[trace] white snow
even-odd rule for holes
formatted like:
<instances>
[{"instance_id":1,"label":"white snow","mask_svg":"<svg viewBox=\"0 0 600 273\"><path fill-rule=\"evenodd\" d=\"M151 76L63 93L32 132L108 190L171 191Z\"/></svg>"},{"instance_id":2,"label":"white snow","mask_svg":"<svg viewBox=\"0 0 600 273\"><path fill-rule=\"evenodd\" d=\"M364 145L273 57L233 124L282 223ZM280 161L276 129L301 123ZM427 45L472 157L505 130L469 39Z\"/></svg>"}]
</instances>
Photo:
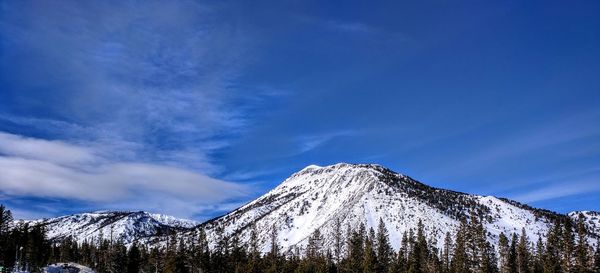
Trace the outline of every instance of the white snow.
<instances>
[{"instance_id":1,"label":"white snow","mask_svg":"<svg viewBox=\"0 0 600 273\"><path fill-rule=\"evenodd\" d=\"M214 221L204 225L210 238L218 238L215 233L216 227L222 227L226 235L237 234L243 242L248 240L252 224L256 225L263 252L271 250L269 242L271 226L277 227L279 243L286 250L291 250L295 247L303 248L306 244L308 237L318 228L325 237L325 247L333 247L332 235L335 230L335 219L341 219L343 236L348 225L356 229L361 223L376 230L380 217L388 230L391 243L395 249L399 249L403 232L416 227L420 219L423 223L426 235L436 241L437 246L441 248L447 231L454 235L460 224L460 220L454 215L450 215L429 204L408 190L420 191L407 176L392 173L392 178L401 184L387 183L383 180L390 178L390 171L378 165L358 165L341 163L335 165L323 167L311 165L294 174L278 186L264 195L242 207ZM497 246L498 235L503 232L508 236L514 233L519 234L524 227L530 241L534 242L549 229L551 221L543 217L537 216L533 211L504 201L492 196L482 196L457 193L467 202L472 202L490 210L486 215L484 225L488 231L488 240ZM448 192L444 190L429 188L437 193ZM462 216L468 218L469 213L465 211ZM596 227L600 227L600 222L596 220Z\"/></svg>"}]
</instances>

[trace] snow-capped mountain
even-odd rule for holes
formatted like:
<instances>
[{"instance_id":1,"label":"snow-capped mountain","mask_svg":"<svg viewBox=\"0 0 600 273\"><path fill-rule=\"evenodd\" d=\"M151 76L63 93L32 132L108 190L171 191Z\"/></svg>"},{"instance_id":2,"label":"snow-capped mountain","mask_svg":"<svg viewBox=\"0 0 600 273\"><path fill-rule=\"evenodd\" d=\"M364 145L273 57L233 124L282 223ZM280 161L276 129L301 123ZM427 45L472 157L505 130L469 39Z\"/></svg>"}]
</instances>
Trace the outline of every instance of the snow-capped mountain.
<instances>
[{"instance_id":1,"label":"snow-capped mountain","mask_svg":"<svg viewBox=\"0 0 600 273\"><path fill-rule=\"evenodd\" d=\"M392 245L395 249L399 248L403 232L416 227L419 220L423 222L425 231L429 238L436 238L438 246L442 245L446 232L455 233L459 227L461 218L468 217L473 213L481 216L488 231L488 240L496 245L499 234L503 232L507 234L519 233L524 227L531 241L536 241L541 234L547 233L553 219L568 217L545 210L535 209L511 200L497 198L492 196L479 196L430 187L404 175L396 173L379 165L341 163L327 167L309 166L294 174L268 193L226 215L203 224L198 228L204 228L209 238L237 235L242 242L248 241L251 230L256 229L263 252L270 251L269 239L274 226L277 230L279 244L286 250L305 247L308 237L317 229L323 234L325 247L331 247L333 243L332 234L339 231L344 235L348 226L355 228L361 223L376 230L380 217L388 230ZM600 231L596 229L592 237L600 235ZM590 216L595 215L597 224L598 214L587 214Z\"/></svg>"},{"instance_id":2,"label":"snow-capped mountain","mask_svg":"<svg viewBox=\"0 0 600 273\"><path fill-rule=\"evenodd\" d=\"M536 241L540 235L546 234L555 219L568 219L577 220L580 214L584 215L592 244L596 244L600 237L600 212L587 211L575 212L564 215L541 209L537 209L511 200L489 196L480 196L431 187L378 165L368 164L349 164L342 163L325 167L309 166L291 176L271 191L226 215L200 224L194 221L178 219L171 216L141 212L126 212L104 211L77 214L53 218L29 221L20 220L16 223L40 224L45 226L51 239L60 239L71 236L79 242L97 240L101 238L121 240L128 245L135 241L161 246L165 241L166 235L174 231L183 237L196 235L199 229L204 229L213 246L218 239L236 235L243 242L248 242L251 230L256 230L259 243L263 252L270 251L270 237L274 227L278 235L278 241L284 250L302 249L311 235L318 229L324 237L325 248L333 245L333 233L340 232L343 239L348 227L356 228L362 223L376 230L380 218L387 228L392 246L398 250L403 232L416 228L419 221L423 222L426 235L441 247L446 233L455 234L462 220L476 213L483 221L488 233L488 240L496 245L500 233L520 233L523 227L531 241Z\"/></svg>"},{"instance_id":3,"label":"snow-capped mountain","mask_svg":"<svg viewBox=\"0 0 600 273\"><path fill-rule=\"evenodd\" d=\"M97 240L101 237L105 239L121 240L128 245L135 241L163 234L168 234L172 231L179 232L190 229L199 224L196 221L180 219L170 216L139 211L135 212L101 211L84 213L52 218L28 221L20 220L15 224L29 223L29 225L44 225L50 239L59 240L71 236L80 243L86 240L90 242Z\"/></svg>"}]
</instances>

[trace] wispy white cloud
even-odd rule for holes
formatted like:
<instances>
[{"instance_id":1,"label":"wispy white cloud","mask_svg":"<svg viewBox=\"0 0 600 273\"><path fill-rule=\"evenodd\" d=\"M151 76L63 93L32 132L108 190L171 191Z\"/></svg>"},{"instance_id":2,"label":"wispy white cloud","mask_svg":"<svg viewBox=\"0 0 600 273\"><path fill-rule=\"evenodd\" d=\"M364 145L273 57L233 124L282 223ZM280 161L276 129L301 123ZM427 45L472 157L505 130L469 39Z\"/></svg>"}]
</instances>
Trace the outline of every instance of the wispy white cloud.
<instances>
[{"instance_id":1,"label":"wispy white cloud","mask_svg":"<svg viewBox=\"0 0 600 273\"><path fill-rule=\"evenodd\" d=\"M527 203L531 202L535 202L548 200L580 194L600 191L600 182L596 179L586 179L588 180L572 181L568 183L557 183L534 189L534 190L521 194L513 196L512 199Z\"/></svg>"},{"instance_id":2,"label":"wispy white cloud","mask_svg":"<svg viewBox=\"0 0 600 273\"><path fill-rule=\"evenodd\" d=\"M299 153L307 152L316 148L336 138L350 136L355 134L355 132L347 130L340 131L331 132L309 135L305 135L298 138L297 139L299 146Z\"/></svg>"},{"instance_id":3,"label":"wispy white cloud","mask_svg":"<svg viewBox=\"0 0 600 273\"><path fill-rule=\"evenodd\" d=\"M127 0L117 3L92 2L44 3L23 1L3 4L0 26L3 42L11 45L13 49L0 69L13 71L13 81L22 91L14 96L22 108L43 108L45 114L50 113L53 118L39 117L32 110L29 117L3 115L17 123L42 127L52 127L52 135L61 135L60 123L68 123L74 134L68 135L69 141L107 148L102 152L116 157L190 167L209 173L216 173L221 169L211 162L211 153L229 144L225 135L241 131L246 126L246 115L242 110L240 97L251 97L235 89L233 84L248 61L247 53L251 46L251 38L243 33L243 25L218 19L223 15L218 7L191 1L147 1L141 6ZM29 90L51 90L51 92L30 94ZM41 118L52 122L40 122Z\"/></svg>"},{"instance_id":4,"label":"wispy white cloud","mask_svg":"<svg viewBox=\"0 0 600 273\"><path fill-rule=\"evenodd\" d=\"M202 207L211 204L217 204L249 195L249 190L246 186L215 179L198 172L170 166L138 162L120 162L102 158L91 148L74 145L60 141L50 141L25 137L0 132L0 187L3 193L10 196L46 197L95 202L101 206L125 209L146 209L188 217L202 212Z\"/></svg>"},{"instance_id":5,"label":"wispy white cloud","mask_svg":"<svg viewBox=\"0 0 600 273\"><path fill-rule=\"evenodd\" d=\"M18 156L23 158L46 161L50 161L57 164L66 164L89 163L97 159L92 153L86 149L66 144L60 141L54 141L24 137L0 132L0 154L3 154L11 156Z\"/></svg>"},{"instance_id":6,"label":"wispy white cloud","mask_svg":"<svg viewBox=\"0 0 600 273\"><path fill-rule=\"evenodd\" d=\"M458 160L447 161L447 165L439 169L435 172L451 175L459 173L468 173L475 170L480 170L488 167L494 164L499 164L506 160L534 152L539 149L551 148L566 143L591 137L596 137L600 136L597 124L600 124L600 111L594 110L575 114L567 117L534 127L523 130L515 130L510 135L504 136L498 136L499 140L481 149L475 150L474 152L461 155L462 159ZM599 151L593 150L588 150L587 153L596 153Z\"/></svg>"}]
</instances>

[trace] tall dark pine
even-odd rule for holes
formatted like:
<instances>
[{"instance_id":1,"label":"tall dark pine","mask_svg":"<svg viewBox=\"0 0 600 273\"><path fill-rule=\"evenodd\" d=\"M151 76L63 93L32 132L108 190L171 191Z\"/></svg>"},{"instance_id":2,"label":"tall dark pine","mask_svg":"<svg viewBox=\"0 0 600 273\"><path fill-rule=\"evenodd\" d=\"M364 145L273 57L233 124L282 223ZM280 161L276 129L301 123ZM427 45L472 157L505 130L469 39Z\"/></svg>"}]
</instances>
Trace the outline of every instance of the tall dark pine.
<instances>
[{"instance_id":1,"label":"tall dark pine","mask_svg":"<svg viewBox=\"0 0 600 273\"><path fill-rule=\"evenodd\" d=\"M375 243L377 251L377 256L378 266L375 270L379 273L387 273L389 268L393 253L394 253L392 248L390 244L388 231L381 217L379 221L377 233L377 238Z\"/></svg>"},{"instance_id":2,"label":"tall dark pine","mask_svg":"<svg viewBox=\"0 0 600 273\"><path fill-rule=\"evenodd\" d=\"M467 238L466 238L468 227L466 221L462 220L458 231L456 234L454 253L453 258L451 264L451 271L455 273L467 273L471 272L469 266L469 259L467 253L466 247Z\"/></svg>"},{"instance_id":3,"label":"tall dark pine","mask_svg":"<svg viewBox=\"0 0 600 273\"><path fill-rule=\"evenodd\" d=\"M129 249L127 255L127 273L138 273L140 272L141 260L142 259L140 250L136 242Z\"/></svg>"},{"instance_id":4,"label":"tall dark pine","mask_svg":"<svg viewBox=\"0 0 600 273\"><path fill-rule=\"evenodd\" d=\"M511 270L509 261L510 257L510 250L509 243L508 239L504 233L499 234L499 245L500 273L514 273Z\"/></svg>"},{"instance_id":5,"label":"tall dark pine","mask_svg":"<svg viewBox=\"0 0 600 273\"><path fill-rule=\"evenodd\" d=\"M529 273L530 254L528 238L524 228L522 228L521 234L517 248L517 273Z\"/></svg>"},{"instance_id":6,"label":"tall dark pine","mask_svg":"<svg viewBox=\"0 0 600 273\"><path fill-rule=\"evenodd\" d=\"M573 268L574 248L575 248L574 239L573 229L571 220L568 219L564 221L562 236L562 241L561 239L562 245L561 252L562 256L561 263L562 271L566 273L571 273Z\"/></svg>"},{"instance_id":7,"label":"tall dark pine","mask_svg":"<svg viewBox=\"0 0 600 273\"><path fill-rule=\"evenodd\" d=\"M444 243L441 260L442 264L442 273L450 273L451 267L451 254L453 250L453 244L450 232L447 232L445 236Z\"/></svg>"},{"instance_id":8,"label":"tall dark pine","mask_svg":"<svg viewBox=\"0 0 600 273\"><path fill-rule=\"evenodd\" d=\"M376 255L374 247L375 231L371 228L370 227L369 233L365 241L364 257L363 262L363 273L375 273L376 271L378 261L377 263Z\"/></svg>"},{"instance_id":9,"label":"tall dark pine","mask_svg":"<svg viewBox=\"0 0 600 273\"><path fill-rule=\"evenodd\" d=\"M509 250L509 261L508 259L509 267L511 272L517 272L517 266L518 268L517 261L517 247L518 237L514 232L512 235L511 242Z\"/></svg>"},{"instance_id":10,"label":"tall dark pine","mask_svg":"<svg viewBox=\"0 0 600 273\"><path fill-rule=\"evenodd\" d=\"M6 264L11 264L15 261L12 261L11 257L13 257L12 252L9 245L9 238L10 224L13 220L13 217L11 211L7 209L4 205L0 204L0 263Z\"/></svg>"},{"instance_id":11,"label":"tall dark pine","mask_svg":"<svg viewBox=\"0 0 600 273\"><path fill-rule=\"evenodd\" d=\"M544 265L544 254L545 256L544 249L544 244L542 240L542 237L540 235L536 244L535 252L535 256L533 260L532 273L543 273Z\"/></svg>"},{"instance_id":12,"label":"tall dark pine","mask_svg":"<svg viewBox=\"0 0 600 273\"><path fill-rule=\"evenodd\" d=\"M396 256L396 257L392 271L394 273L402 273L406 272L407 268L407 254L409 249L408 244L409 239L408 238L407 231L403 232L402 238L400 244L400 248Z\"/></svg>"},{"instance_id":13,"label":"tall dark pine","mask_svg":"<svg viewBox=\"0 0 600 273\"><path fill-rule=\"evenodd\" d=\"M343 253L342 254L343 249L342 228L341 218L336 218L332 236L334 241L334 245L333 256L336 265L336 269L339 270L339 266Z\"/></svg>"},{"instance_id":14,"label":"tall dark pine","mask_svg":"<svg viewBox=\"0 0 600 273\"><path fill-rule=\"evenodd\" d=\"M424 225L420 219L417 226L417 233L416 240L410 252L408 261L409 273L421 273L427 271L427 264L429 256L429 252L427 240L424 234Z\"/></svg>"},{"instance_id":15,"label":"tall dark pine","mask_svg":"<svg viewBox=\"0 0 600 273\"><path fill-rule=\"evenodd\" d=\"M590 273L590 267L588 250L589 246L587 240L587 231L585 223L585 219L584 215L580 213L578 216L578 219L576 227L577 237L577 243L575 251L575 258L574 273Z\"/></svg>"},{"instance_id":16,"label":"tall dark pine","mask_svg":"<svg viewBox=\"0 0 600 273\"><path fill-rule=\"evenodd\" d=\"M201 228L193 232L192 241L190 247L190 266L192 272L204 272L209 269L210 255L205 229Z\"/></svg>"},{"instance_id":17,"label":"tall dark pine","mask_svg":"<svg viewBox=\"0 0 600 273\"><path fill-rule=\"evenodd\" d=\"M363 271L364 246L366 235L365 227L362 222L357 230L352 230L348 242L348 247L349 253L347 258L348 260L346 270L347 272L358 273L362 273Z\"/></svg>"},{"instance_id":18,"label":"tall dark pine","mask_svg":"<svg viewBox=\"0 0 600 273\"><path fill-rule=\"evenodd\" d=\"M252 224L250 233L250 237L248 245L249 261L246 272L251 273L256 273L260 271L259 262L260 258L260 254L258 238L258 233L257 228L255 224Z\"/></svg>"},{"instance_id":19,"label":"tall dark pine","mask_svg":"<svg viewBox=\"0 0 600 273\"><path fill-rule=\"evenodd\" d=\"M557 221L549 231L547 235L546 249L544 256L544 273L562 273L561 260L561 252L562 246L561 242L562 236L562 228L560 222Z\"/></svg>"},{"instance_id":20,"label":"tall dark pine","mask_svg":"<svg viewBox=\"0 0 600 273\"><path fill-rule=\"evenodd\" d=\"M470 235L472 243L474 250L471 258L473 262L473 270L478 273L491 273L497 270L497 266L496 257L495 251L488 241L487 242L486 230L483 225L483 221L474 216L473 215L471 222L470 230L471 229Z\"/></svg>"},{"instance_id":21,"label":"tall dark pine","mask_svg":"<svg viewBox=\"0 0 600 273\"><path fill-rule=\"evenodd\" d=\"M593 268L595 273L600 273L600 242L597 242L596 250L594 256L594 263Z\"/></svg>"},{"instance_id":22,"label":"tall dark pine","mask_svg":"<svg viewBox=\"0 0 600 273\"><path fill-rule=\"evenodd\" d=\"M309 237L307 246L306 257L309 259L315 259L315 260L321 257L322 256L322 252L323 238L319 229L316 229L310 237Z\"/></svg>"},{"instance_id":23,"label":"tall dark pine","mask_svg":"<svg viewBox=\"0 0 600 273\"><path fill-rule=\"evenodd\" d=\"M269 266L268 266L266 271L265 272L269 273L278 272L279 270L280 248L278 238L278 232L277 227L274 222L271 227L270 242L270 252L269 252L267 257L269 261Z\"/></svg>"}]
</instances>

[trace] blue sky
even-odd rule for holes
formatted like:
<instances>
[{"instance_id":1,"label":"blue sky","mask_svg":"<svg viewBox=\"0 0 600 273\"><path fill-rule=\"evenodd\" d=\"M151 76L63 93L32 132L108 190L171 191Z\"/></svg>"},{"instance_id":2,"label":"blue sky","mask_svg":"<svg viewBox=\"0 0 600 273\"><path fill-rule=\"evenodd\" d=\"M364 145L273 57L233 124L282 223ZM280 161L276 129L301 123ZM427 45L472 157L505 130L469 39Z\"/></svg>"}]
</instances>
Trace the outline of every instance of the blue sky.
<instances>
[{"instance_id":1,"label":"blue sky","mask_svg":"<svg viewBox=\"0 0 600 273\"><path fill-rule=\"evenodd\" d=\"M536 206L562 212L574 210L600 210L600 21L598 1L392 1L388 2L258 1L43 1L1 1L0 6L0 200L23 219L102 209L142 209L202 220L226 212L266 192L294 172L309 164L326 165L339 162L378 163L431 185L470 193L507 197Z\"/></svg>"}]
</instances>

